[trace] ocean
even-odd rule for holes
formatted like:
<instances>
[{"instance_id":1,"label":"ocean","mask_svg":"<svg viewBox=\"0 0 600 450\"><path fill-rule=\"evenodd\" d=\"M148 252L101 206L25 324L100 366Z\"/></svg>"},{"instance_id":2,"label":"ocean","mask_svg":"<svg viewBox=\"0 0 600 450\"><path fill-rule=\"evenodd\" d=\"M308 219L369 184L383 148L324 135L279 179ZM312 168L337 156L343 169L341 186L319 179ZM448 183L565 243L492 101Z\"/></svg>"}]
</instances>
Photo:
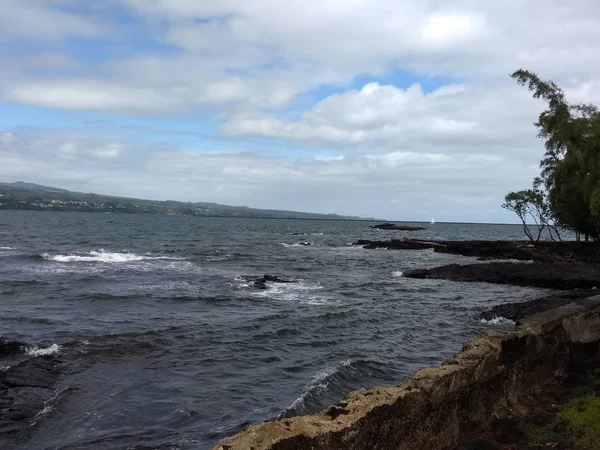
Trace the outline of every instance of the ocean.
<instances>
[{"instance_id":1,"label":"ocean","mask_svg":"<svg viewBox=\"0 0 600 450\"><path fill-rule=\"evenodd\" d=\"M415 232L370 230L369 222L216 218L14 211L0 211L0 337L29 344L22 359L52 354L61 361L59 377L52 396L22 430L0 436L0 449L206 449L247 425L284 416L314 413L343 398L350 390L397 383L420 368L438 364L458 351L465 340L477 333L511 328L505 321L482 322L477 314L498 304L543 296L540 290L490 284L408 279L401 274L410 269L474 261L470 258L427 251L367 250L350 244L359 239L387 239L405 236L428 239L523 239L520 225L424 224L427 230ZM267 274L281 277L290 283L267 283L263 290L249 279Z\"/></svg>"}]
</instances>

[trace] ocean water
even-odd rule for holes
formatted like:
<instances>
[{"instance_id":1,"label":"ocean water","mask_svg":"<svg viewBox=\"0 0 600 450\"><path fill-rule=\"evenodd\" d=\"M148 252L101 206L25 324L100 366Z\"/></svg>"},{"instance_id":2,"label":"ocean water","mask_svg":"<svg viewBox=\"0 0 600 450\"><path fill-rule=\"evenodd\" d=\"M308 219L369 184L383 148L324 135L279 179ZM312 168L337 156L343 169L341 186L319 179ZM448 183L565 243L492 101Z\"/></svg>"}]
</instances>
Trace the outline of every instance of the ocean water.
<instances>
[{"instance_id":1,"label":"ocean water","mask_svg":"<svg viewBox=\"0 0 600 450\"><path fill-rule=\"evenodd\" d=\"M357 388L396 384L422 367L438 364L459 350L464 341L478 332L511 328L512 324L500 319L487 323L476 318L480 312L501 303L531 299L543 294L538 290L488 284L406 279L401 274L410 269L474 261L470 258L423 251L366 250L350 244L359 239L384 239L405 236L432 239L523 239L520 225L427 224L424 232L373 231L366 222L245 219L68 213L0 211L0 337L28 342L28 359L51 353L63 360L55 394L25 433L0 436L0 448L37 449L55 448L128 449L205 449L249 424L279 417L317 412ZM268 274L286 277L293 283L267 283L267 289L257 289L243 277Z\"/></svg>"}]
</instances>

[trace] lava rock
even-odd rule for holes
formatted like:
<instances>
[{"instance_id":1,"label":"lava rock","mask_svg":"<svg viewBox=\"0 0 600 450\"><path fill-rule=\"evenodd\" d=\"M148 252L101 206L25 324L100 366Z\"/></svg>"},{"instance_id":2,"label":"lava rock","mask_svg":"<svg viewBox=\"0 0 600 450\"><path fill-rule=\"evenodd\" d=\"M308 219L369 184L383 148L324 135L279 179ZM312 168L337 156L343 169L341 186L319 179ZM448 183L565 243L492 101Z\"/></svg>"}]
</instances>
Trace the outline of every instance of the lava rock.
<instances>
[{"instance_id":1,"label":"lava rock","mask_svg":"<svg viewBox=\"0 0 600 450\"><path fill-rule=\"evenodd\" d=\"M421 227L410 226L404 225L399 225L392 223L383 223L381 224L374 225L369 227L373 229L388 230L411 231L413 231L425 230L427 228Z\"/></svg>"},{"instance_id":2,"label":"lava rock","mask_svg":"<svg viewBox=\"0 0 600 450\"><path fill-rule=\"evenodd\" d=\"M8 341L0 339L0 359L3 358L17 355L22 353L26 345L20 342L12 341Z\"/></svg>"},{"instance_id":3,"label":"lava rock","mask_svg":"<svg viewBox=\"0 0 600 450\"><path fill-rule=\"evenodd\" d=\"M277 276L269 275L268 274L260 277L252 276L242 276L243 279L251 283L255 288L260 289L267 289L266 282L277 283L292 283L295 281Z\"/></svg>"},{"instance_id":4,"label":"lava rock","mask_svg":"<svg viewBox=\"0 0 600 450\"><path fill-rule=\"evenodd\" d=\"M428 269L419 269L406 272L404 276L409 278L434 279L441 279L468 282L485 282L561 290L569 290L578 289L589 290L600 286L600 267L586 264L558 263L553 264L545 263L532 263L528 264L507 262L494 262L462 265L454 264Z\"/></svg>"},{"instance_id":5,"label":"lava rock","mask_svg":"<svg viewBox=\"0 0 600 450\"><path fill-rule=\"evenodd\" d=\"M517 321L535 314L562 306L581 299L596 295L595 291L589 291L577 291L553 294L553 295L524 302L518 303L509 303L496 306L491 309L480 314L480 319L491 320L500 316L513 321Z\"/></svg>"}]
</instances>

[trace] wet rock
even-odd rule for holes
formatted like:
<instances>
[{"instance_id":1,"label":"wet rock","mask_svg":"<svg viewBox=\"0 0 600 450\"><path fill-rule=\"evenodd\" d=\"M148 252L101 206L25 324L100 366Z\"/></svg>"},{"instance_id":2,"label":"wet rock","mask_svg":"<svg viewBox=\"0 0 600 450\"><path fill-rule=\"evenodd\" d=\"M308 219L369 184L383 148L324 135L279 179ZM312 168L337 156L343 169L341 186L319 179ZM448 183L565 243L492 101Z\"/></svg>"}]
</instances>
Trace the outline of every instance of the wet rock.
<instances>
[{"instance_id":1,"label":"wet rock","mask_svg":"<svg viewBox=\"0 0 600 450\"><path fill-rule=\"evenodd\" d=\"M289 279L271 275L264 275L260 277L245 275L247 276L242 276L242 278L252 284L255 288L260 289L267 289L267 282L276 283L292 283L295 281Z\"/></svg>"},{"instance_id":2,"label":"wet rock","mask_svg":"<svg viewBox=\"0 0 600 450\"><path fill-rule=\"evenodd\" d=\"M412 240L406 239L393 239L395 240L382 241L360 240L353 245L360 245L367 249L376 249L381 248L393 250L421 250L434 248L437 245L444 245L438 243Z\"/></svg>"},{"instance_id":3,"label":"wet rock","mask_svg":"<svg viewBox=\"0 0 600 450\"><path fill-rule=\"evenodd\" d=\"M12 341L8 341L0 339L0 359L7 357L14 356L22 353L26 345L20 342Z\"/></svg>"},{"instance_id":4,"label":"wet rock","mask_svg":"<svg viewBox=\"0 0 600 450\"><path fill-rule=\"evenodd\" d=\"M456 254L480 258L485 260L492 259L532 260L534 248L525 242L517 241L445 241L443 246L439 246L435 249L438 252Z\"/></svg>"},{"instance_id":5,"label":"wet rock","mask_svg":"<svg viewBox=\"0 0 600 450\"><path fill-rule=\"evenodd\" d=\"M442 279L467 282L485 282L561 290L581 289L586 290L597 288L600 284L600 267L584 264L558 263L553 264L543 263L534 263L528 264L505 262L494 262L463 265L453 264L430 269L420 269L406 272L404 276L410 278L433 279Z\"/></svg>"},{"instance_id":6,"label":"wet rock","mask_svg":"<svg viewBox=\"0 0 600 450\"><path fill-rule=\"evenodd\" d=\"M427 228L421 227L410 226L404 225L400 225L392 223L381 223L383 224L379 224L375 225L369 227L373 229L388 230L411 231L425 230Z\"/></svg>"},{"instance_id":7,"label":"wet rock","mask_svg":"<svg viewBox=\"0 0 600 450\"><path fill-rule=\"evenodd\" d=\"M565 305L577 300L593 296L597 293L594 291L571 291L573 292L558 293L541 298L519 303L512 303L502 304L480 314L480 318L487 320L491 320L498 317L502 317L513 321L517 321L535 314Z\"/></svg>"}]
</instances>

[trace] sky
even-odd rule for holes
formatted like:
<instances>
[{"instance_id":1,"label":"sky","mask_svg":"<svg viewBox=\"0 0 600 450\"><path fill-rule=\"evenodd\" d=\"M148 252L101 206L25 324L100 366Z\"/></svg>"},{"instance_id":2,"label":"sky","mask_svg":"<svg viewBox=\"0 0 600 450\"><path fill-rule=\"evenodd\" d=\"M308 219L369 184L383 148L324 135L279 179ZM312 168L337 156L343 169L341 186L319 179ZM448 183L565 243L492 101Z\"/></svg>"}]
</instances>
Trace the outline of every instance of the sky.
<instances>
[{"instance_id":1,"label":"sky","mask_svg":"<svg viewBox=\"0 0 600 450\"><path fill-rule=\"evenodd\" d=\"M500 207L506 192L530 187L544 149L533 124L545 106L509 77L521 67L560 84L570 101L600 104L600 1L589 0L309 0L0 0L0 182L27 181L74 190L164 200L205 201L236 205L407 220L514 222L516 218Z\"/></svg>"}]
</instances>

